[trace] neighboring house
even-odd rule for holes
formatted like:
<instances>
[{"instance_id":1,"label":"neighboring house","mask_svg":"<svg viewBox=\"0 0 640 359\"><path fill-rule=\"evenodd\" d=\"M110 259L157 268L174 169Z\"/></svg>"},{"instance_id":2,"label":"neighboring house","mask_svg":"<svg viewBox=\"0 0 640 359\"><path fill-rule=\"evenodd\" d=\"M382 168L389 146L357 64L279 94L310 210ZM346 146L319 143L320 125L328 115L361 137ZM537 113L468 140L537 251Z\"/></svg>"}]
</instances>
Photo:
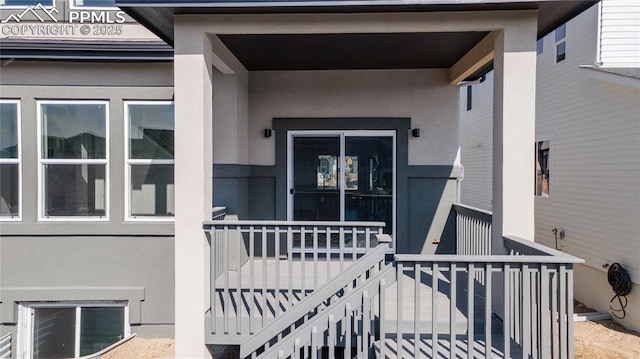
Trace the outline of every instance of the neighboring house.
<instances>
[{"instance_id":1,"label":"neighboring house","mask_svg":"<svg viewBox=\"0 0 640 359\"><path fill-rule=\"evenodd\" d=\"M536 137L537 161L532 157L528 163L536 163L535 212L535 241L585 259L587 263L576 266L575 291L576 299L601 312L610 313L609 304L614 294L607 280L607 266L617 261L628 271L633 283L625 318L619 321L628 328L640 331L640 134L640 4L635 1L604 0L538 41L536 100ZM489 73L484 82L461 90L461 125L462 148L461 161L464 167L464 178L461 185L461 203L488 210L492 210L491 195L492 138L490 126L492 119L492 94L493 74ZM611 304L615 309L620 308L617 299ZM469 90L472 98L467 110Z\"/></svg>"},{"instance_id":2,"label":"neighboring house","mask_svg":"<svg viewBox=\"0 0 640 359\"><path fill-rule=\"evenodd\" d=\"M595 3L591 1L427 1L412 5L401 2L219 2L115 1L127 14L122 37L115 26L123 15L103 1L49 2L27 11L27 1L2 1L2 21L2 139L2 225L0 243L0 349L12 348L13 357L77 357L96 351L134 332L146 337L175 336L177 358L209 357L212 345L239 345L241 355L258 357L311 355L326 347L330 358L338 346L365 356L483 356L572 357L572 268L580 259L534 244L534 170L527 161L533 157L537 39ZM461 176L458 83L482 75L492 60L495 74L494 121L493 188L493 215L456 204ZM226 206L226 219L212 221L212 206ZM159 44L130 19L137 21L174 48ZM57 21L39 21L55 4ZM85 38L96 28L98 38ZM93 5L84 16L81 7Z\"/></svg>"}]
</instances>

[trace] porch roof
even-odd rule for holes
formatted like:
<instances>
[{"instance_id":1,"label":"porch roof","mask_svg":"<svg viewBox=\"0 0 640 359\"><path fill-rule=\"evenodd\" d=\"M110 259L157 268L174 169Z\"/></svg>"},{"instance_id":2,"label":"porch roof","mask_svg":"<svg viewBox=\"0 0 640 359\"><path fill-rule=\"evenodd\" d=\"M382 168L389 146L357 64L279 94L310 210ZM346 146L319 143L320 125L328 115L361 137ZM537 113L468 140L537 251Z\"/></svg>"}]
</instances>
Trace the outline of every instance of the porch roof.
<instances>
[{"instance_id":1,"label":"porch roof","mask_svg":"<svg viewBox=\"0 0 640 359\"><path fill-rule=\"evenodd\" d=\"M247 13L251 14L268 13L335 13L382 12L422 12L467 11L524 10L538 9L539 13L538 20L538 39L549 33L559 26L598 2L593 0L584 1L516 0L481 1L475 0L423 0L418 3L408 3L404 0L190 0L186 1L170 0L116 0L116 5L169 44L173 46L173 16L180 14L234 14ZM454 46L451 42L447 46Z\"/></svg>"}]
</instances>

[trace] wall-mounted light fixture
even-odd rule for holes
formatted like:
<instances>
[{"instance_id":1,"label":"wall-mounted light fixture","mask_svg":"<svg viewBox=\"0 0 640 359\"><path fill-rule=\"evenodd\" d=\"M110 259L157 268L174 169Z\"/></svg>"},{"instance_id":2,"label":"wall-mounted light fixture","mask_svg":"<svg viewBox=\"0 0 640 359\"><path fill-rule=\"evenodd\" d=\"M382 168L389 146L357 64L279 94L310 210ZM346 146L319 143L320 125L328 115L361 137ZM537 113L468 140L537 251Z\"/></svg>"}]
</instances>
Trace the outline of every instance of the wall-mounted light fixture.
<instances>
[{"instance_id":1,"label":"wall-mounted light fixture","mask_svg":"<svg viewBox=\"0 0 640 359\"><path fill-rule=\"evenodd\" d=\"M265 129L264 132L264 137L266 138L270 138L272 135L272 129Z\"/></svg>"},{"instance_id":2,"label":"wall-mounted light fixture","mask_svg":"<svg viewBox=\"0 0 640 359\"><path fill-rule=\"evenodd\" d=\"M413 128L415 129L411 129L411 135L414 137L420 137L420 129L418 128Z\"/></svg>"}]
</instances>

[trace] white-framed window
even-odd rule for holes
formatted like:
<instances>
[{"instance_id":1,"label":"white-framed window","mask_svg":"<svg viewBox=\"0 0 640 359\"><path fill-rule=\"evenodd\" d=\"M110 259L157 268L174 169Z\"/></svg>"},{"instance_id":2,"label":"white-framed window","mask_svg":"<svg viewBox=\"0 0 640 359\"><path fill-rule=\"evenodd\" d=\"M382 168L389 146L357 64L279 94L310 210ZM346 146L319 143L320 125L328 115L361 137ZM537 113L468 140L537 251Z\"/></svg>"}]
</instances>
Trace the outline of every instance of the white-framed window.
<instances>
[{"instance_id":1,"label":"white-framed window","mask_svg":"<svg viewBox=\"0 0 640 359\"><path fill-rule=\"evenodd\" d=\"M22 190L21 186L22 180L21 160L20 101L16 100L0 99L0 220L5 221L17 221L21 220L22 205Z\"/></svg>"},{"instance_id":2,"label":"white-framed window","mask_svg":"<svg viewBox=\"0 0 640 359\"><path fill-rule=\"evenodd\" d=\"M173 220L175 206L174 201L174 107L172 101L126 101L125 106L125 129L126 177L125 181L127 185L125 203L127 220Z\"/></svg>"},{"instance_id":3,"label":"white-framed window","mask_svg":"<svg viewBox=\"0 0 640 359\"><path fill-rule=\"evenodd\" d=\"M45 358L77 358L96 353L125 338L130 336L129 313L127 302L110 302L27 302L19 303L18 335L17 346L18 357L38 359Z\"/></svg>"},{"instance_id":4,"label":"white-framed window","mask_svg":"<svg viewBox=\"0 0 640 359\"><path fill-rule=\"evenodd\" d=\"M0 0L0 6L10 8L25 8L31 6L35 6L39 4L47 8L54 7L54 0Z\"/></svg>"},{"instance_id":5,"label":"white-framed window","mask_svg":"<svg viewBox=\"0 0 640 359\"><path fill-rule=\"evenodd\" d=\"M537 141L535 147L535 195L541 197L550 197L550 160L551 162L550 153L550 143L549 139L544 141Z\"/></svg>"},{"instance_id":6,"label":"white-framed window","mask_svg":"<svg viewBox=\"0 0 640 359\"><path fill-rule=\"evenodd\" d=\"M72 0L72 8L80 7L84 8L99 9L117 9L115 4L115 0Z\"/></svg>"},{"instance_id":7,"label":"white-framed window","mask_svg":"<svg viewBox=\"0 0 640 359\"><path fill-rule=\"evenodd\" d=\"M108 170L109 137L108 132L109 105L107 101L79 100L47 100L38 102L37 110L38 116L39 188L39 220L100 220L104 221L108 220L109 177Z\"/></svg>"},{"instance_id":8,"label":"white-framed window","mask_svg":"<svg viewBox=\"0 0 640 359\"><path fill-rule=\"evenodd\" d=\"M556 64L566 59L566 34L567 28L565 23L555 30L555 36L556 58Z\"/></svg>"}]
</instances>

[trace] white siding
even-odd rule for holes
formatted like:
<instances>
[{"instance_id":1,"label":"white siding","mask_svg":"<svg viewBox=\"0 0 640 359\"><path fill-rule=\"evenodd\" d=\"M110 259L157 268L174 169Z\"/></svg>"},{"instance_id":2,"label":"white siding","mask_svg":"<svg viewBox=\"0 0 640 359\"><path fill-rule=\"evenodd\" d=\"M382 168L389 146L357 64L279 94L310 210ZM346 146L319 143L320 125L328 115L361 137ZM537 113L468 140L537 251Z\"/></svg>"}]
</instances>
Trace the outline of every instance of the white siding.
<instances>
[{"instance_id":1,"label":"white siding","mask_svg":"<svg viewBox=\"0 0 640 359\"><path fill-rule=\"evenodd\" d=\"M463 87L460 91L460 107L461 121L460 128L461 150L461 162L464 168L464 175L461 185L461 202L468 205L487 210L492 210L492 128L493 106L493 72L490 72L483 83L472 86L472 109L467 112L467 89Z\"/></svg>"},{"instance_id":2,"label":"white siding","mask_svg":"<svg viewBox=\"0 0 640 359\"><path fill-rule=\"evenodd\" d=\"M603 0L601 3L600 18L600 35L599 62L606 67L640 67L640 1L636 0Z\"/></svg>"},{"instance_id":3,"label":"white siding","mask_svg":"<svg viewBox=\"0 0 640 359\"><path fill-rule=\"evenodd\" d=\"M551 231L554 227L565 231L567 237L559 242L559 249L585 259L585 266L577 266L581 274L576 276L576 298L601 311L607 312L610 298L613 294L607 282L605 263L619 262L629 271L634 282L640 285L640 89L588 77L589 71L578 66L593 64L598 48L598 6L594 6L567 24L567 53L565 61L556 64L554 32L544 38L544 52L538 57L536 105L536 140L551 140L550 198L537 197L535 205L535 241L553 247L555 241ZM489 143L491 123L491 96L485 97L483 106L474 100L474 110L467 112L462 110L466 102L466 92L461 91L461 116L462 163L465 168L465 177L462 184L462 203L488 208L482 202L484 193L490 188L491 166L490 148L479 149L477 143ZM640 329L640 312L629 311L623 324L631 328ZM629 307L637 307L637 300L632 292ZM488 79L483 85L490 92L492 88ZM487 156L479 155L486 151Z\"/></svg>"}]
</instances>

